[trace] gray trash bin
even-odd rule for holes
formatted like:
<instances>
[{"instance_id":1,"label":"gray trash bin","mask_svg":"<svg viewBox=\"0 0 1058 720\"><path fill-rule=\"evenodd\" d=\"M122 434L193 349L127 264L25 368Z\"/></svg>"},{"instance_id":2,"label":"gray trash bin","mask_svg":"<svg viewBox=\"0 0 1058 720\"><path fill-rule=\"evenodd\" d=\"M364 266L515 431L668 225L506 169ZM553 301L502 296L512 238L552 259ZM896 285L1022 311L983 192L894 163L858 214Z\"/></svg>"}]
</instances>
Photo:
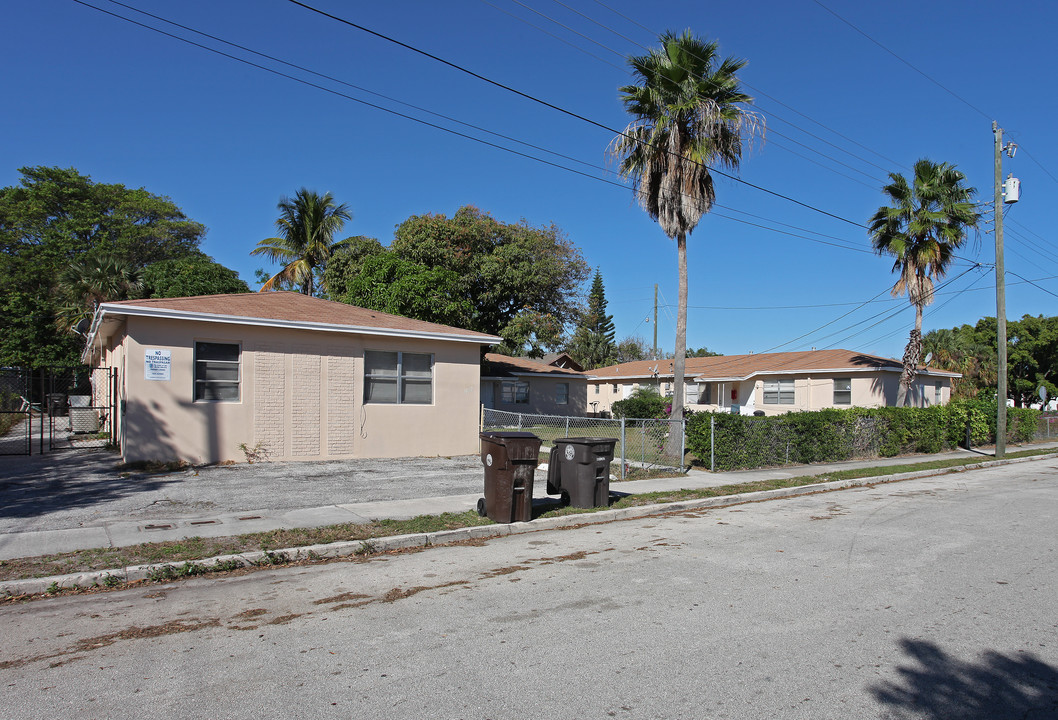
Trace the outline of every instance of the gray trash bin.
<instances>
[{"instance_id":1,"label":"gray trash bin","mask_svg":"<svg viewBox=\"0 0 1058 720\"><path fill-rule=\"evenodd\" d=\"M484 497L478 501L477 512L499 523L526 522L532 520L533 482L539 459L540 438L529 432L493 432L480 432L481 448L481 458L484 468Z\"/></svg>"},{"instance_id":2,"label":"gray trash bin","mask_svg":"<svg viewBox=\"0 0 1058 720\"><path fill-rule=\"evenodd\" d=\"M564 501L575 508L607 507L609 503L609 488L610 464L613 460L617 438L576 437L556 439L550 454L547 481L547 494L560 494Z\"/></svg>"}]
</instances>

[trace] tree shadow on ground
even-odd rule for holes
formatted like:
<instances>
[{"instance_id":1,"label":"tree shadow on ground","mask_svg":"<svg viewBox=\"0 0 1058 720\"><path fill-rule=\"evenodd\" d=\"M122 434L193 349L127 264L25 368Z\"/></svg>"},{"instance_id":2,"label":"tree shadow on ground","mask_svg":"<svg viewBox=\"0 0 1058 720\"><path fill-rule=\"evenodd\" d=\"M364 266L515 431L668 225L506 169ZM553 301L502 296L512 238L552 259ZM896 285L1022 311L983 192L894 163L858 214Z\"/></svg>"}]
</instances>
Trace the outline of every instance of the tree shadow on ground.
<instances>
[{"instance_id":1,"label":"tree shadow on ground","mask_svg":"<svg viewBox=\"0 0 1058 720\"><path fill-rule=\"evenodd\" d=\"M120 457L110 452L66 450L37 456L0 458L0 518L31 518L54 512L100 505L128 496L153 491L180 481L179 476L167 475L154 476L119 472L117 467Z\"/></svg>"},{"instance_id":2,"label":"tree shadow on ground","mask_svg":"<svg viewBox=\"0 0 1058 720\"><path fill-rule=\"evenodd\" d=\"M896 711L896 717L973 720L1058 720L1058 669L1029 653L1014 653L1007 655L993 651L985 651L976 662L961 660L946 653L934 643L904 638L900 644L912 662L896 669L902 680L879 683L869 688L876 700Z\"/></svg>"}]
</instances>

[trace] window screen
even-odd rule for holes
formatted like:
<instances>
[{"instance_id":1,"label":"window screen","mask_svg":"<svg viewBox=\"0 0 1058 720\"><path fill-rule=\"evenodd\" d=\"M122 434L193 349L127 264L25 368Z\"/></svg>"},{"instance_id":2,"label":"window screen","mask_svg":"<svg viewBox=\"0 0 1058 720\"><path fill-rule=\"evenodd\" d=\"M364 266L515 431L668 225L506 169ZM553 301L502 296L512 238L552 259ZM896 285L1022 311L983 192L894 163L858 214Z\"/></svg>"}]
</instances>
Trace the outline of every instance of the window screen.
<instances>
[{"instance_id":1,"label":"window screen","mask_svg":"<svg viewBox=\"0 0 1058 720\"><path fill-rule=\"evenodd\" d=\"M557 383L556 388L556 403L561 405L568 404L569 394L569 383Z\"/></svg>"},{"instance_id":2,"label":"window screen","mask_svg":"<svg viewBox=\"0 0 1058 720\"><path fill-rule=\"evenodd\" d=\"M429 354L379 351L365 351L365 403L420 404L431 404L432 398L433 356Z\"/></svg>"},{"instance_id":3,"label":"window screen","mask_svg":"<svg viewBox=\"0 0 1058 720\"><path fill-rule=\"evenodd\" d=\"M835 378L834 382L833 405L851 405L851 378Z\"/></svg>"},{"instance_id":4,"label":"window screen","mask_svg":"<svg viewBox=\"0 0 1058 720\"><path fill-rule=\"evenodd\" d=\"M194 399L198 401L238 402L240 398L240 346L235 344L208 342L195 342Z\"/></svg>"},{"instance_id":5,"label":"window screen","mask_svg":"<svg viewBox=\"0 0 1058 720\"><path fill-rule=\"evenodd\" d=\"M501 402L505 404L524 404L528 403L529 397L529 383L524 381L504 381L501 386Z\"/></svg>"},{"instance_id":6,"label":"window screen","mask_svg":"<svg viewBox=\"0 0 1058 720\"><path fill-rule=\"evenodd\" d=\"M764 404L794 404L795 399L794 388L794 381L791 379L787 380L764 381Z\"/></svg>"}]
</instances>

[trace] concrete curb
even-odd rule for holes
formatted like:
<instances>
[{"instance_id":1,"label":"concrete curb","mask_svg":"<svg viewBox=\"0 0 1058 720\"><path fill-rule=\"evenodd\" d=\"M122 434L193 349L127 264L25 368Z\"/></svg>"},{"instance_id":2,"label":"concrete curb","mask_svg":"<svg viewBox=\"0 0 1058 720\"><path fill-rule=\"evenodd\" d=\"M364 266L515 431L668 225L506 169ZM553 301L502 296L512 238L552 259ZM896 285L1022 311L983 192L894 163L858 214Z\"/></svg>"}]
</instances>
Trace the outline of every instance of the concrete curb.
<instances>
[{"instance_id":1,"label":"concrete curb","mask_svg":"<svg viewBox=\"0 0 1058 720\"><path fill-rule=\"evenodd\" d=\"M747 503L794 497L822 492L869 486L912 479L959 473L995 466L1044 460L1058 459L1058 452L1045 455L986 461L967 465L845 480L820 482L802 486L586 513L539 519L526 523L487 525L428 533L420 533L298 547L269 551L256 551L183 562L153 564L29 579L0 582L0 598L48 594L50 587L62 590L112 586L152 579L173 579L200 573L188 572L187 568L216 569L236 569L242 567L266 567L304 560L336 558L396 550L443 546L475 539L482 540L517 534L560 529L703 509L711 509Z\"/></svg>"}]
</instances>

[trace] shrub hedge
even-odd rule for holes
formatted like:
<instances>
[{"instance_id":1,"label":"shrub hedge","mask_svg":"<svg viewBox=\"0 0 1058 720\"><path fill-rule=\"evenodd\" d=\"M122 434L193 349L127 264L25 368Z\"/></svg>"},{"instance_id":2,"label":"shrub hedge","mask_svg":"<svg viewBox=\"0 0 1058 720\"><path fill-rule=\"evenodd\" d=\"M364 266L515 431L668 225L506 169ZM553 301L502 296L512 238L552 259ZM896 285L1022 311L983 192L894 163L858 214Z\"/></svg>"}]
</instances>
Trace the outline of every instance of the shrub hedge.
<instances>
[{"instance_id":1,"label":"shrub hedge","mask_svg":"<svg viewBox=\"0 0 1058 720\"><path fill-rule=\"evenodd\" d=\"M762 417L714 413L689 413L686 420L687 448L706 466L714 455L716 470L746 469L777 465L827 462L915 453L932 453L950 450L965 444L968 427L972 446L994 443L996 428L996 401L956 400L947 405L922 408L903 407L828 409ZM1026 408L1008 408L1007 439L1010 443L1030 442L1036 431L1040 411ZM711 445L710 418L715 418L715 450Z\"/></svg>"}]
</instances>

